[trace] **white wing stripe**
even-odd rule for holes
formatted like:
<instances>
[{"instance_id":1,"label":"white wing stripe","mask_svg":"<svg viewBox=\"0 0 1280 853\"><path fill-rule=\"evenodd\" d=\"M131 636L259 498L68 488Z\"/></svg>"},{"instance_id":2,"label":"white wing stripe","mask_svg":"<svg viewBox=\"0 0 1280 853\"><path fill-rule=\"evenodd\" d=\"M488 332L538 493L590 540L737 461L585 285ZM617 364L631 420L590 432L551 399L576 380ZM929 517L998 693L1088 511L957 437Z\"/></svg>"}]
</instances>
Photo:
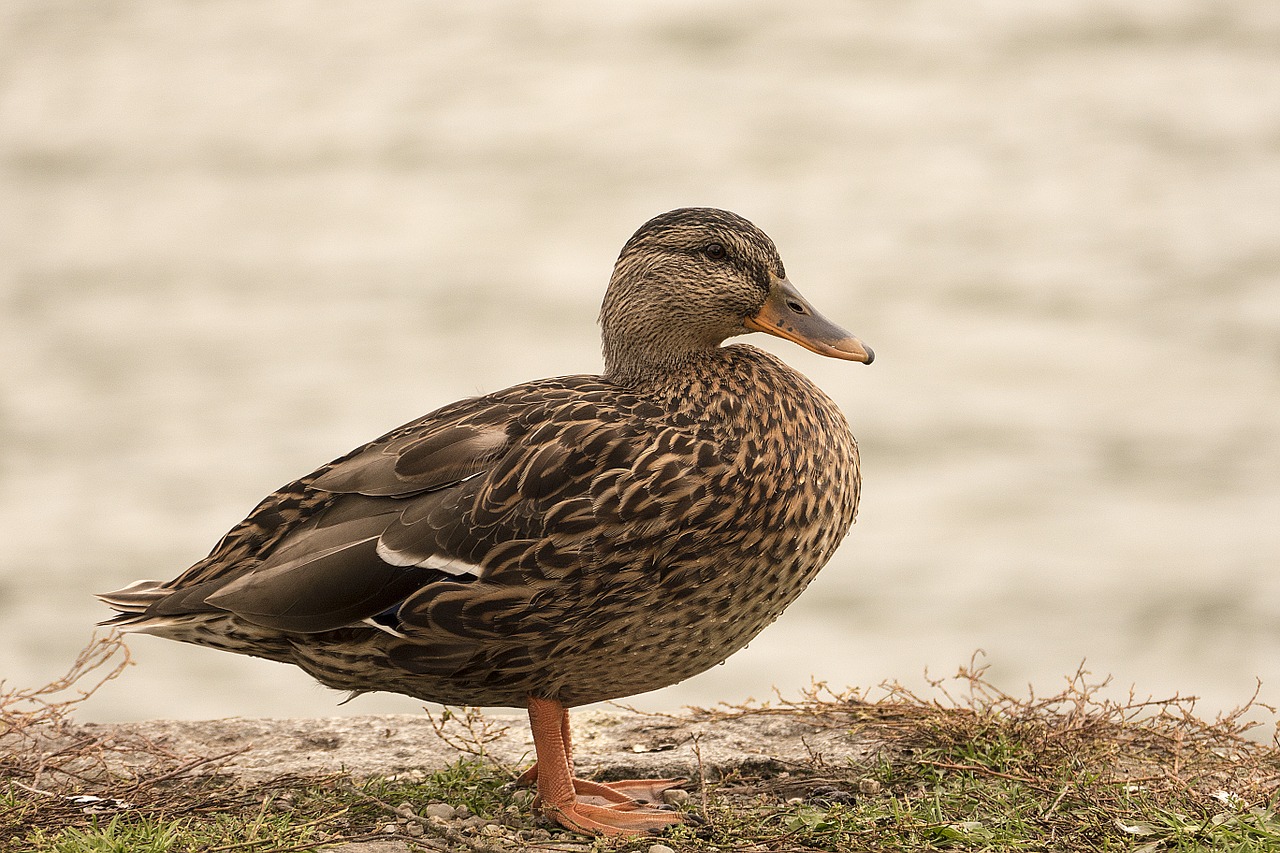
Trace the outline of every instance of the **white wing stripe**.
<instances>
[{"instance_id":1,"label":"white wing stripe","mask_svg":"<svg viewBox=\"0 0 1280 853\"><path fill-rule=\"evenodd\" d=\"M431 554L419 559L404 553L392 550L380 539L376 548L377 556L392 566L408 567L413 566L441 571L456 577L466 575L478 578L483 575L483 567L459 559L435 554Z\"/></svg>"}]
</instances>

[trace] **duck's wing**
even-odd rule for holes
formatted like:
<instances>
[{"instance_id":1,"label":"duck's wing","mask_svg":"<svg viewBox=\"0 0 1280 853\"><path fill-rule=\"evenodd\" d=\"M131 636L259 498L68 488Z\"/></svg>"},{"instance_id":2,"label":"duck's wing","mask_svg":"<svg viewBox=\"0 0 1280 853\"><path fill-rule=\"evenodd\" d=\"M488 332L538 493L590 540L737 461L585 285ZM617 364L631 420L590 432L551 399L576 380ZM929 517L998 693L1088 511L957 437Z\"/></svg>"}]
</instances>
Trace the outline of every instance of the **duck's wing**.
<instances>
[{"instance_id":1,"label":"duck's wing","mask_svg":"<svg viewBox=\"0 0 1280 853\"><path fill-rule=\"evenodd\" d=\"M401 612L392 618L467 632L462 623L486 610L528 608L532 588L579 572L595 558L592 549L601 536L631 534L688 510L697 498L696 487L681 479L688 469L674 460L697 461L699 453L679 431L647 428L649 421L625 395L591 377L574 377L523 386L450 406L391 433L270 496L220 542L208 558L165 587L163 598L151 589L145 610L123 606L120 593L107 599L135 621L210 610L226 610L253 624L285 631L322 632Z\"/></svg>"},{"instance_id":2,"label":"duck's wing","mask_svg":"<svg viewBox=\"0 0 1280 853\"><path fill-rule=\"evenodd\" d=\"M107 623L131 630L153 630L192 614L227 611L259 626L297 632L325 631L362 621L395 604L440 574L426 569L390 564L376 554L380 535L419 496L449 490L482 472L508 451L518 436L509 430L524 408L542 396L535 387L523 399L479 398L464 400L411 422L269 495L221 539L208 556L168 583L144 581L98 597L121 612Z\"/></svg>"}]
</instances>

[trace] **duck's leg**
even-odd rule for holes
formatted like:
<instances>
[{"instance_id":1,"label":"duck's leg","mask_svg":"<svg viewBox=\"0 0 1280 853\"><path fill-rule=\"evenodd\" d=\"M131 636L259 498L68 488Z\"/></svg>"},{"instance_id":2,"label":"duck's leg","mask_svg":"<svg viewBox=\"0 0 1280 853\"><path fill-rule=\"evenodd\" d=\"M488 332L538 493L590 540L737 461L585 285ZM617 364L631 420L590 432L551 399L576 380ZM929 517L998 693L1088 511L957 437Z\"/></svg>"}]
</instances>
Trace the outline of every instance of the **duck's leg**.
<instances>
[{"instance_id":1,"label":"duck's leg","mask_svg":"<svg viewBox=\"0 0 1280 853\"><path fill-rule=\"evenodd\" d=\"M599 783L575 777L575 773L568 710L561 708L561 734L575 791L580 801L598 805L610 803L640 806L650 803L662 803L662 792L683 786L687 780L682 778L638 779L619 780L607 783ZM529 787L536 785L538 777L538 764L536 760L515 782L516 786Z\"/></svg>"},{"instance_id":2,"label":"duck's leg","mask_svg":"<svg viewBox=\"0 0 1280 853\"><path fill-rule=\"evenodd\" d=\"M606 835L642 834L681 822L682 818L672 811L649 808L627 795L631 791L657 792L674 786L678 780L635 780L619 783L598 783L575 779L572 772L571 747L567 712L559 702L530 696L528 707L537 758L537 763L519 778L520 783L537 785L537 802L545 813L567 828L578 831Z\"/></svg>"}]
</instances>

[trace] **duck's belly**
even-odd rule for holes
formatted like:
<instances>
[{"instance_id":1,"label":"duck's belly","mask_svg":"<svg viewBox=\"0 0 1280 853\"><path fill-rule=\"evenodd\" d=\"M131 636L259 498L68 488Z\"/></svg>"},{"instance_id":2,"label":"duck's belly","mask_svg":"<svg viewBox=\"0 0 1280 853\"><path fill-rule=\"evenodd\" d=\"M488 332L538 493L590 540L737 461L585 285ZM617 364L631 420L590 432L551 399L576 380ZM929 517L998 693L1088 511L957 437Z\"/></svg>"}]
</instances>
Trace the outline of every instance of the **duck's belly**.
<instances>
[{"instance_id":1,"label":"duck's belly","mask_svg":"<svg viewBox=\"0 0 1280 853\"><path fill-rule=\"evenodd\" d=\"M399 692L429 701L451 704L523 707L529 693L575 706L638 694L674 684L708 669L742 648L777 617L803 589L819 567L814 566L804 572L780 572L771 583L745 591L726 584L709 585L686 594L683 600L637 601L635 607L612 610L606 622L599 615L566 631L550 631L524 644L488 644L477 648L464 670L453 675L409 671L413 660L436 657L432 643L409 643L409 667L405 666L404 644L376 631L355 629L312 637L295 647L293 661L327 685L343 690Z\"/></svg>"}]
</instances>

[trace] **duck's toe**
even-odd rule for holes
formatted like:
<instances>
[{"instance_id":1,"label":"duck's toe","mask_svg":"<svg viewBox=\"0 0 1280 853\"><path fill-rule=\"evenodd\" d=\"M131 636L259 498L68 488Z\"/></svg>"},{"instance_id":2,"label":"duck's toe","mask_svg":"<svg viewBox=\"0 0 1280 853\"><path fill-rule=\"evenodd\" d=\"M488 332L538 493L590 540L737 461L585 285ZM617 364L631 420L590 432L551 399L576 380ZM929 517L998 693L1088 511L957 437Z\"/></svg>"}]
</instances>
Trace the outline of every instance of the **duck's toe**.
<instances>
[{"instance_id":1,"label":"duck's toe","mask_svg":"<svg viewBox=\"0 0 1280 853\"><path fill-rule=\"evenodd\" d=\"M624 836L641 835L661 830L683 822L682 816L674 811L645 807L631 800L609 806L595 805L576 799L567 802L542 804L543 813L568 829L579 832L609 836Z\"/></svg>"},{"instance_id":2,"label":"duck's toe","mask_svg":"<svg viewBox=\"0 0 1280 853\"><path fill-rule=\"evenodd\" d=\"M687 780L678 778L656 779L632 779L601 783L575 778L573 784L579 802L591 802L597 799L610 804L629 802L639 805L664 803L663 795L665 791L681 787Z\"/></svg>"}]
</instances>

